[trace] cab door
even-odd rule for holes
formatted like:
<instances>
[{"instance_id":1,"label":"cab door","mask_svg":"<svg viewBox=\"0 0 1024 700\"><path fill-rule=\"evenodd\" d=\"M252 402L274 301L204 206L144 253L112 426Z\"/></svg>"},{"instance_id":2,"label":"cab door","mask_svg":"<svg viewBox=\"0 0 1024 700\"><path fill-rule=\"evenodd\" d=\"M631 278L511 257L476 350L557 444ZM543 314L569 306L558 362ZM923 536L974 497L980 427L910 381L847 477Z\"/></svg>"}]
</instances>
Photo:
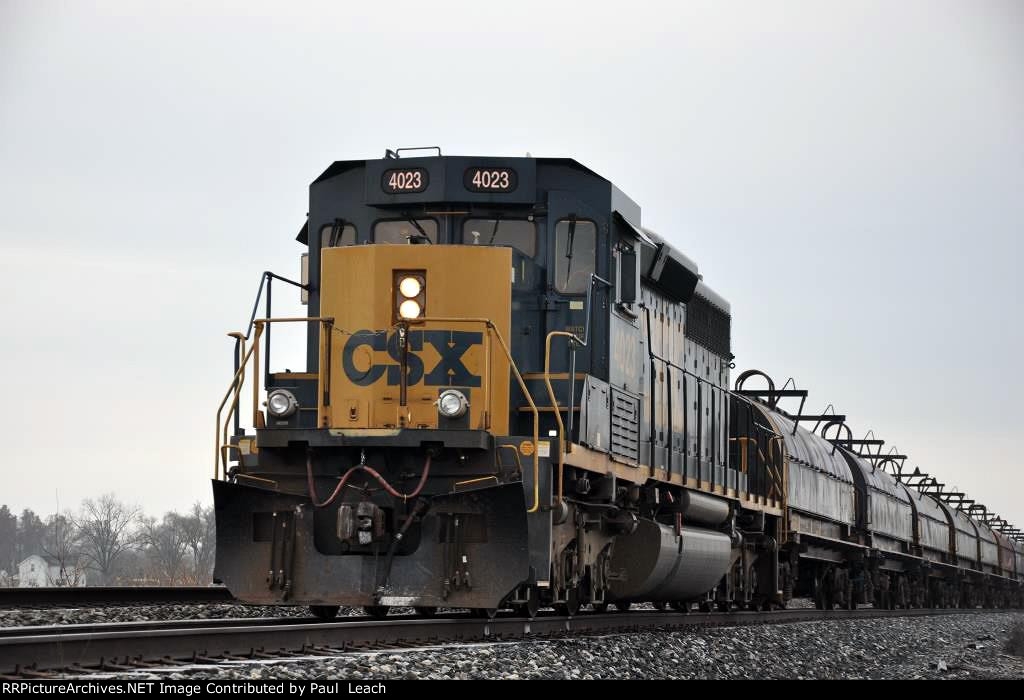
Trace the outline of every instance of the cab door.
<instances>
[{"instance_id":1,"label":"cab door","mask_svg":"<svg viewBox=\"0 0 1024 700\"><path fill-rule=\"evenodd\" d=\"M585 203L570 192L554 190L549 192L546 222L547 238L547 284L543 299L543 332L539 339L542 364L546 335L552 331L568 331L583 339L589 332L588 347L577 347L574 359L566 337L557 337L552 340L551 361L552 384L564 421L569 416L570 387L574 395L571 400L573 412L578 412L583 383L580 378L587 373L608 381L607 343L610 289L603 283L593 283L593 274L608 280L608 215ZM587 308L588 291L591 287L590 300L591 308ZM578 422L574 416L566 422L574 425Z\"/></svg>"}]
</instances>

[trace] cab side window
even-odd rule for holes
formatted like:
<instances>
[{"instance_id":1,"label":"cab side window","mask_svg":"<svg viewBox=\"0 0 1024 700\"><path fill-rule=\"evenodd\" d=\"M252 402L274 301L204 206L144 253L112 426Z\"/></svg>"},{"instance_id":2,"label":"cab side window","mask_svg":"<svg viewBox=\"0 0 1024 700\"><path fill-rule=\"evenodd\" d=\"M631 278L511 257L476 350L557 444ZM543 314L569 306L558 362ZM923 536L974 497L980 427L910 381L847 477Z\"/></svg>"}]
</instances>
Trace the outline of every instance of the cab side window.
<instances>
[{"instance_id":1,"label":"cab side window","mask_svg":"<svg viewBox=\"0 0 1024 700\"><path fill-rule=\"evenodd\" d=\"M504 219L467 219L463 225L463 243L471 245L510 246L530 257L535 257L536 249L536 226L534 222L526 220Z\"/></svg>"},{"instance_id":2,"label":"cab side window","mask_svg":"<svg viewBox=\"0 0 1024 700\"><path fill-rule=\"evenodd\" d=\"M324 225L320 230L320 247L324 248L355 245L356 241L356 228L352 225L340 221L333 224Z\"/></svg>"},{"instance_id":3,"label":"cab side window","mask_svg":"<svg viewBox=\"0 0 1024 700\"><path fill-rule=\"evenodd\" d=\"M554 261L556 290L565 294L585 294L595 271L597 232L596 224L592 221L575 219L564 219L557 222L555 231L556 245Z\"/></svg>"}]
</instances>

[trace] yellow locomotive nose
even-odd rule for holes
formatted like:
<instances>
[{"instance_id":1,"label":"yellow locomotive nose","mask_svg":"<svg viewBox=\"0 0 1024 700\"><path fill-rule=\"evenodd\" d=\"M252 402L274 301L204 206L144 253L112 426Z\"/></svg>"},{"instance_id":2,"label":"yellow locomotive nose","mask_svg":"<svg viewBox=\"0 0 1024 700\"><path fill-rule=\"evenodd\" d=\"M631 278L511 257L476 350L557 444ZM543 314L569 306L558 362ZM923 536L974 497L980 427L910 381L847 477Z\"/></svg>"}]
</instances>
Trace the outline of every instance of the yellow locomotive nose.
<instances>
[{"instance_id":1,"label":"yellow locomotive nose","mask_svg":"<svg viewBox=\"0 0 1024 700\"><path fill-rule=\"evenodd\" d=\"M507 248L453 245L440 246L370 245L331 248L322 250L321 315L335 319L332 342L321 344L330 353L329 369L319 381L327 383L330 402L318 408L319 426L337 431L402 428L487 430L496 435L508 435L510 363L493 335L510 336L512 250Z\"/></svg>"}]
</instances>

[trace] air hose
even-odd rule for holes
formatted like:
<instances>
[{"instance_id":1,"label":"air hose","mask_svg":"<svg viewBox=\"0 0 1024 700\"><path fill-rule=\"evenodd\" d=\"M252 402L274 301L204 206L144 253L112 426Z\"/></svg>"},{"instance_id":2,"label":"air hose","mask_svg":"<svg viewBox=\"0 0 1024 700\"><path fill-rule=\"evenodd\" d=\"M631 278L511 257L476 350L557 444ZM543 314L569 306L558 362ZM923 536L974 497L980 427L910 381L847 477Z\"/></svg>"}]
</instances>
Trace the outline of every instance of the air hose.
<instances>
[{"instance_id":1,"label":"air hose","mask_svg":"<svg viewBox=\"0 0 1024 700\"><path fill-rule=\"evenodd\" d=\"M402 493L393 488L381 474L374 469L364 464L360 464L350 468L342 476L331 495L323 503L318 500L313 474L311 458L311 453L307 452L306 466L307 470L307 483L309 496L314 506L318 508L324 508L330 506L337 499L348 480L354 472L361 470L366 472L380 483L387 493L396 498L404 500L415 498L422 490L428 478L431 462L431 455L427 455L419 483L411 493Z\"/></svg>"}]
</instances>

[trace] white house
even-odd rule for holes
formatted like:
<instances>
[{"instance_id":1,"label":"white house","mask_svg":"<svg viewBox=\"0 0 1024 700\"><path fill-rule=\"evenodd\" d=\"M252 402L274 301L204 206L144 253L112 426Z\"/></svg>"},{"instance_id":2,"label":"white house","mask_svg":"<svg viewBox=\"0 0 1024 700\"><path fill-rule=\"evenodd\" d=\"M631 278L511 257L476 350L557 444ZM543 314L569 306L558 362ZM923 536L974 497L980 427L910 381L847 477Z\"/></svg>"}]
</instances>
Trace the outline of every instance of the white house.
<instances>
[{"instance_id":1,"label":"white house","mask_svg":"<svg viewBox=\"0 0 1024 700\"><path fill-rule=\"evenodd\" d=\"M21 561L18 568L18 587L36 587L69 586L81 587L86 585L86 579L85 570L76 563L66 563L63 571L58 559L47 555L33 554Z\"/></svg>"}]
</instances>

